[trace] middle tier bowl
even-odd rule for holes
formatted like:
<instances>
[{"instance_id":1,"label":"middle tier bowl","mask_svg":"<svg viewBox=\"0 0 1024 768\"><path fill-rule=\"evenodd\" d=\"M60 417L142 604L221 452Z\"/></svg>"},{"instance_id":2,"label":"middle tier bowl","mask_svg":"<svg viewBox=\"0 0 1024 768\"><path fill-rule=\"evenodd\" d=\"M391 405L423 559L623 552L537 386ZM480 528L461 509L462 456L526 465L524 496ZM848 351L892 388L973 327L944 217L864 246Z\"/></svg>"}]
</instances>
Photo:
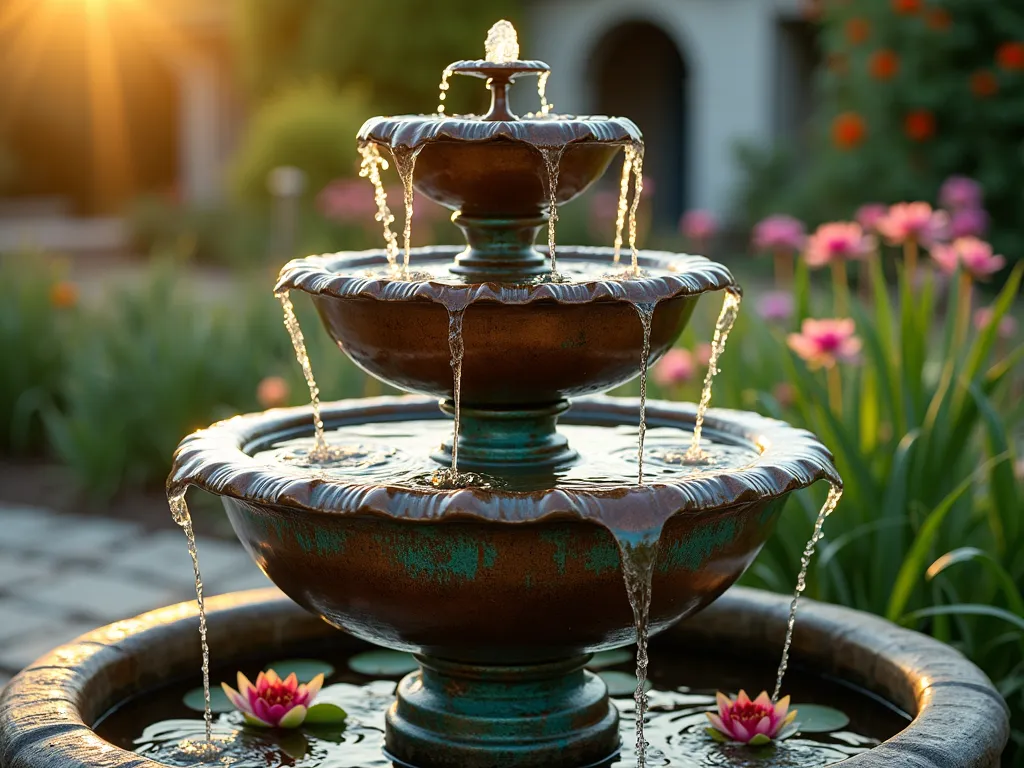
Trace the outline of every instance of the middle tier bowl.
<instances>
[{"instance_id":1,"label":"middle tier bowl","mask_svg":"<svg viewBox=\"0 0 1024 768\"><path fill-rule=\"evenodd\" d=\"M277 290L298 289L310 294L329 335L362 370L402 390L447 399L454 397L449 312L465 309L462 331L464 349L461 389L463 407L473 410L553 406L571 397L605 392L639 375L643 332L637 305L656 305L650 332L650 365L664 354L683 331L702 293L736 287L726 267L701 257L642 250L638 263L643 275L622 279L631 258L627 249L615 264L612 248L558 248L559 274L569 282L469 283L449 271L460 248L451 246L412 249L411 267L422 280L408 281L390 274L384 251L350 252L293 260L282 271Z\"/></svg>"}]
</instances>

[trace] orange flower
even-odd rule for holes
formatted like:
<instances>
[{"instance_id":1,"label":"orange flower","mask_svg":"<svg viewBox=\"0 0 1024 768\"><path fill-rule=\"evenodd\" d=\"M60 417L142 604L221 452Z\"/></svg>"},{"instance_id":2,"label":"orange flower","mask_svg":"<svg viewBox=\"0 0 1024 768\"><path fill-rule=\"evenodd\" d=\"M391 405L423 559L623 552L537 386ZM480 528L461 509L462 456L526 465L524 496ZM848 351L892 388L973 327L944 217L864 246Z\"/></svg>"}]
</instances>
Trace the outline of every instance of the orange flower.
<instances>
[{"instance_id":1,"label":"orange flower","mask_svg":"<svg viewBox=\"0 0 1024 768\"><path fill-rule=\"evenodd\" d=\"M934 116L930 111L921 109L910 112L906 115L904 123L904 129L907 136L911 139L918 142L923 142L933 137L936 131L936 121Z\"/></svg>"},{"instance_id":2,"label":"orange flower","mask_svg":"<svg viewBox=\"0 0 1024 768\"><path fill-rule=\"evenodd\" d=\"M52 284L50 291L50 301L52 306L58 309L65 309L73 307L77 304L78 298L78 290L74 283L63 281Z\"/></svg>"},{"instance_id":3,"label":"orange flower","mask_svg":"<svg viewBox=\"0 0 1024 768\"><path fill-rule=\"evenodd\" d=\"M976 71L971 75L970 82L970 87L973 94L979 98L987 98L996 94L998 90L998 82L994 74L989 70L982 69Z\"/></svg>"},{"instance_id":4,"label":"orange flower","mask_svg":"<svg viewBox=\"0 0 1024 768\"><path fill-rule=\"evenodd\" d=\"M900 66L900 60L898 55L894 51L887 49L880 49L872 54L869 61L869 69L871 76L878 80L890 80L899 72Z\"/></svg>"},{"instance_id":5,"label":"orange flower","mask_svg":"<svg viewBox=\"0 0 1024 768\"><path fill-rule=\"evenodd\" d=\"M832 125L832 135L834 143L841 149L850 150L862 144L867 135L867 128L864 120L857 112L845 112L835 118Z\"/></svg>"},{"instance_id":6,"label":"orange flower","mask_svg":"<svg viewBox=\"0 0 1024 768\"><path fill-rule=\"evenodd\" d=\"M946 9L940 8L933 8L928 11L926 17L926 21L929 28L936 31L946 31L952 26L952 16Z\"/></svg>"},{"instance_id":7,"label":"orange flower","mask_svg":"<svg viewBox=\"0 0 1024 768\"><path fill-rule=\"evenodd\" d=\"M922 0L892 0L892 5L895 12L904 15L911 15L919 13L922 9Z\"/></svg>"},{"instance_id":8,"label":"orange flower","mask_svg":"<svg viewBox=\"0 0 1024 768\"><path fill-rule=\"evenodd\" d=\"M871 26L869 21L862 17L854 17L847 20L845 24L845 33L848 41L853 45L858 45L864 42L869 38L871 31Z\"/></svg>"},{"instance_id":9,"label":"orange flower","mask_svg":"<svg viewBox=\"0 0 1024 768\"><path fill-rule=\"evenodd\" d=\"M290 390L288 383L282 378L277 376L270 376L261 380L258 385L257 392L257 400L262 407L267 408L280 407L287 404L289 398Z\"/></svg>"},{"instance_id":10,"label":"orange flower","mask_svg":"<svg viewBox=\"0 0 1024 768\"><path fill-rule=\"evenodd\" d=\"M1017 71L1024 70L1024 42L1013 41L1004 43L998 48L996 57L999 64L1003 69L1011 71Z\"/></svg>"}]
</instances>

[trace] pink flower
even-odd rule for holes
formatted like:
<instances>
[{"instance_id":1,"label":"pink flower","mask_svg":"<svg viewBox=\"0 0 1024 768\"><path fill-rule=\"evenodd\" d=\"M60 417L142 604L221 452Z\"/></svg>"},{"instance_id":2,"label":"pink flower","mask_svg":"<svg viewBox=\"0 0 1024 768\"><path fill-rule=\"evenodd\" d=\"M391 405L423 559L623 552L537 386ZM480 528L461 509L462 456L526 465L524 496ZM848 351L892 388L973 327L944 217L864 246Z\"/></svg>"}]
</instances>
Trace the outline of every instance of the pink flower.
<instances>
[{"instance_id":1,"label":"pink flower","mask_svg":"<svg viewBox=\"0 0 1024 768\"><path fill-rule=\"evenodd\" d=\"M787 341L789 347L813 369L821 367L830 368L838 362L856 362L861 348L861 341L855 334L855 327L853 319L805 319L801 326L801 332L790 334Z\"/></svg>"},{"instance_id":2,"label":"pink flower","mask_svg":"<svg viewBox=\"0 0 1024 768\"><path fill-rule=\"evenodd\" d=\"M808 239L805 254L806 263L812 267L822 267L839 260L860 259L872 252L876 245L874 237L865 234L860 224L849 222L835 222L821 225Z\"/></svg>"},{"instance_id":3,"label":"pink flower","mask_svg":"<svg viewBox=\"0 0 1024 768\"><path fill-rule=\"evenodd\" d=\"M1017 332L1018 324L1015 318L1006 313L1000 320L997 330L997 335L1001 338L1008 339L1014 336ZM976 310L973 320L977 330L981 331L988 327L992 322L994 313L992 307L982 307Z\"/></svg>"},{"instance_id":4,"label":"pink flower","mask_svg":"<svg viewBox=\"0 0 1024 768\"><path fill-rule=\"evenodd\" d=\"M670 388L688 382L695 376L695 366L692 355L688 350L680 348L673 348L667 352L655 366L652 374L655 381L659 386Z\"/></svg>"},{"instance_id":5,"label":"pink flower","mask_svg":"<svg viewBox=\"0 0 1024 768\"><path fill-rule=\"evenodd\" d=\"M943 184L940 190L939 197L940 203L946 208L953 211L973 209L980 209L983 201L983 190L979 182L968 177L955 175L948 178Z\"/></svg>"},{"instance_id":6,"label":"pink flower","mask_svg":"<svg viewBox=\"0 0 1024 768\"><path fill-rule=\"evenodd\" d=\"M717 693L718 713L706 713L713 728L707 729L709 734L718 741L730 741L757 746L769 743L778 736L796 718L797 710L789 711L790 697L785 697L773 704L766 691L762 692L755 700L751 700L742 689L734 700L721 693Z\"/></svg>"},{"instance_id":7,"label":"pink flower","mask_svg":"<svg viewBox=\"0 0 1024 768\"><path fill-rule=\"evenodd\" d=\"M759 297L756 308L759 315L765 320L772 322L787 321L794 313L794 300L791 293L782 291L770 291Z\"/></svg>"},{"instance_id":8,"label":"pink flower","mask_svg":"<svg viewBox=\"0 0 1024 768\"><path fill-rule=\"evenodd\" d=\"M339 179L328 183L316 197L316 208L326 218L343 223L365 224L371 222L376 211L372 188L364 180L346 179Z\"/></svg>"},{"instance_id":9,"label":"pink flower","mask_svg":"<svg viewBox=\"0 0 1024 768\"><path fill-rule=\"evenodd\" d=\"M692 241L706 241L714 236L717 231L717 220L711 212L703 210L691 210L682 215L680 222L680 230L685 237Z\"/></svg>"},{"instance_id":10,"label":"pink flower","mask_svg":"<svg viewBox=\"0 0 1024 768\"><path fill-rule=\"evenodd\" d=\"M859 208L855 216L856 220L866 232L876 232L878 224L888 214L888 206L880 203L871 203L863 205Z\"/></svg>"},{"instance_id":11,"label":"pink flower","mask_svg":"<svg viewBox=\"0 0 1024 768\"><path fill-rule=\"evenodd\" d=\"M780 382L773 387L772 391L772 395L780 406L784 408L788 408L795 402L796 396L796 390L793 385L787 382Z\"/></svg>"},{"instance_id":12,"label":"pink flower","mask_svg":"<svg viewBox=\"0 0 1024 768\"><path fill-rule=\"evenodd\" d=\"M259 673L255 686L239 671L237 675L238 692L222 682L222 688L233 705L243 713L248 724L263 727L297 728L304 722L308 710L324 682L324 674L319 674L307 684L299 685L294 672L283 680L272 669Z\"/></svg>"},{"instance_id":13,"label":"pink flower","mask_svg":"<svg viewBox=\"0 0 1024 768\"><path fill-rule=\"evenodd\" d=\"M256 394L258 403L264 408L271 408L283 406L287 404L290 394L290 388L287 382L282 377L276 376L269 376L261 380L258 385Z\"/></svg>"},{"instance_id":14,"label":"pink flower","mask_svg":"<svg viewBox=\"0 0 1024 768\"><path fill-rule=\"evenodd\" d=\"M983 237L987 232L989 224L989 216L985 210L978 208L967 208L954 211L952 215L950 225L950 236L955 239L963 237Z\"/></svg>"},{"instance_id":15,"label":"pink flower","mask_svg":"<svg viewBox=\"0 0 1024 768\"><path fill-rule=\"evenodd\" d=\"M929 247L947 237L949 225L948 215L942 211L934 211L929 203L922 202L900 203L891 206L887 214L877 225L878 232L892 245L900 245L912 241Z\"/></svg>"},{"instance_id":16,"label":"pink flower","mask_svg":"<svg viewBox=\"0 0 1024 768\"><path fill-rule=\"evenodd\" d=\"M931 255L941 269L948 274L954 273L959 265L975 280L984 280L1005 266L1005 259L999 255L994 255L991 245L974 237L964 237L956 239L952 244L935 246L931 250Z\"/></svg>"},{"instance_id":17,"label":"pink flower","mask_svg":"<svg viewBox=\"0 0 1024 768\"><path fill-rule=\"evenodd\" d=\"M754 229L752 239L755 248L762 251L780 251L785 252L802 250L806 239L805 225L793 217L785 215L774 215L764 219L757 224Z\"/></svg>"}]
</instances>

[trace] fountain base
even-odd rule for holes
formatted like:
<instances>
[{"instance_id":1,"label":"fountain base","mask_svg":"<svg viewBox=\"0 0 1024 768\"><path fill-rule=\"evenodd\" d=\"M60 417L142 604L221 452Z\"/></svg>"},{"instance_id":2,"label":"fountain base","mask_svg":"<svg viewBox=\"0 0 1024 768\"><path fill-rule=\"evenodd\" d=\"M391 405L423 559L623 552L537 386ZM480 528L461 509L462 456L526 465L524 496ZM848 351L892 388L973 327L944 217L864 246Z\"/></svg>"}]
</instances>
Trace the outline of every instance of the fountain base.
<instances>
[{"instance_id":1,"label":"fountain base","mask_svg":"<svg viewBox=\"0 0 1024 768\"><path fill-rule=\"evenodd\" d=\"M510 768L573 768L608 765L619 752L618 711L609 700L606 685L598 676L584 669L590 655L581 655L562 660L532 665L502 666L472 665L425 656L418 657L422 669L400 681L396 701L387 713L385 747L389 757L399 765L421 768L491 768L498 765Z\"/></svg>"},{"instance_id":2,"label":"fountain base","mask_svg":"<svg viewBox=\"0 0 1024 768\"><path fill-rule=\"evenodd\" d=\"M474 408L463 404L461 408L458 451L459 468L495 474L553 471L571 464L578 458L577 452L569 446L567 439L556 430L557 418L571 406L563 400L547 407L512 409L490 409ZM451 465L452 441L447 439L433 458L440 463ZM441 410L453 416L456 409L451 400L440 403Z\"/></svg>"}]
</instances>

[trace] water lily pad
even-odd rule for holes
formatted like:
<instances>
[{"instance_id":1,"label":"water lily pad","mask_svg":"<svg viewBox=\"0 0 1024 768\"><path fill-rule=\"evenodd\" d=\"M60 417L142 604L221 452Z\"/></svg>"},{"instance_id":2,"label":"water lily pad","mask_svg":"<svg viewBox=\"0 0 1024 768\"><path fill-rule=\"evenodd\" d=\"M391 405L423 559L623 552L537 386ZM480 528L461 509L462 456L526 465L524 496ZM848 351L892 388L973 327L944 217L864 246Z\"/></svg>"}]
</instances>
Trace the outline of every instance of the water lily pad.
<instances>
[{"instance_id":1,"label":"water lily pad","mask_svg":"<svg viewBox=\"0 0 1024 768\"><path fill-rule=\"evenodd\" d=\"M839 710L827 706L810 704L791 705L791 709L797 709L796 723L801 733L827 733L842 729L849 724L850 720L846 714Z\"/></svg>"},{"instance_id":2,"label":"water lily pad","mask_svg":"<svg viewBox=\"0 0 1024 768\"><path fill-rule=\"evenodd\" d=\"M594 654L591 660L587 663L586 667L591 670L597 670L629 662L634 658L633 654L624 649L618 649L614 650L601 651Z\"/></svg>"},{"instance_id":3,"label":"water lily pad","mask_svg":"<svg viewBox=\"0 0 1024 768\"><path fill-rule=\"evenodd\" d=\"M305 723L309 725L328 724L339 724L345 722L347 715L346 711L338 705L327 702L317 703L310 707L306 715Z\"/></svg>"},{"instance_id":4,"label":"water lily pad","mask_svg":"<svg viewBox=\"0 0 1024 768\"><path fill-rule=\"evenodd\" d=\"M628 673L616 671L602 671L598 674L606 684L610 696L624 696L631 695L635 692L637 685L637 681L635 676ZM645 680L645 691L651 689L652 685L650 680Z\"/></svg>"},{"instance_id":5,"label":"water lily pad","mask_svg":"<svg viewBox=\"0 0 1024 768\"><path fill-rule=\"evenodd\" d=\"M224 713L233 711L234 707L223 691L220 687L211 687L210 693L211 699L211 711L215 713ZM205 712L204 691L203 687L198 687L185 694L183 698L183 703L191 709L200 712Z\"/></svg>"},{"instance_id":6,"label":"water lily pad","mask_svg":"<svg viewBox=\"0 0 1024 768\"><path fill-rule=\"evenodd\" d=\"M354 655L350 658L348 663L351 670L360 674L371 676L377 675L388 676L396 676L403 675L416 670L419 666L412 654L387 650L370 651Z\"/></svg>"},{"instance_id":7,"label":"water lily pad","mask_svg":"<svg viewBox=\"0 0 1024 768\"><path fill-rule=\"evenodd\" d=\"M268 664L264 671L272 669L283 679L291 673L295 673L299 683L307 683L319 674L323 674L325 678L330 677L335 671L333 666L323 661L312 659L290 659Z\"/></svg>"}]
</instances>

